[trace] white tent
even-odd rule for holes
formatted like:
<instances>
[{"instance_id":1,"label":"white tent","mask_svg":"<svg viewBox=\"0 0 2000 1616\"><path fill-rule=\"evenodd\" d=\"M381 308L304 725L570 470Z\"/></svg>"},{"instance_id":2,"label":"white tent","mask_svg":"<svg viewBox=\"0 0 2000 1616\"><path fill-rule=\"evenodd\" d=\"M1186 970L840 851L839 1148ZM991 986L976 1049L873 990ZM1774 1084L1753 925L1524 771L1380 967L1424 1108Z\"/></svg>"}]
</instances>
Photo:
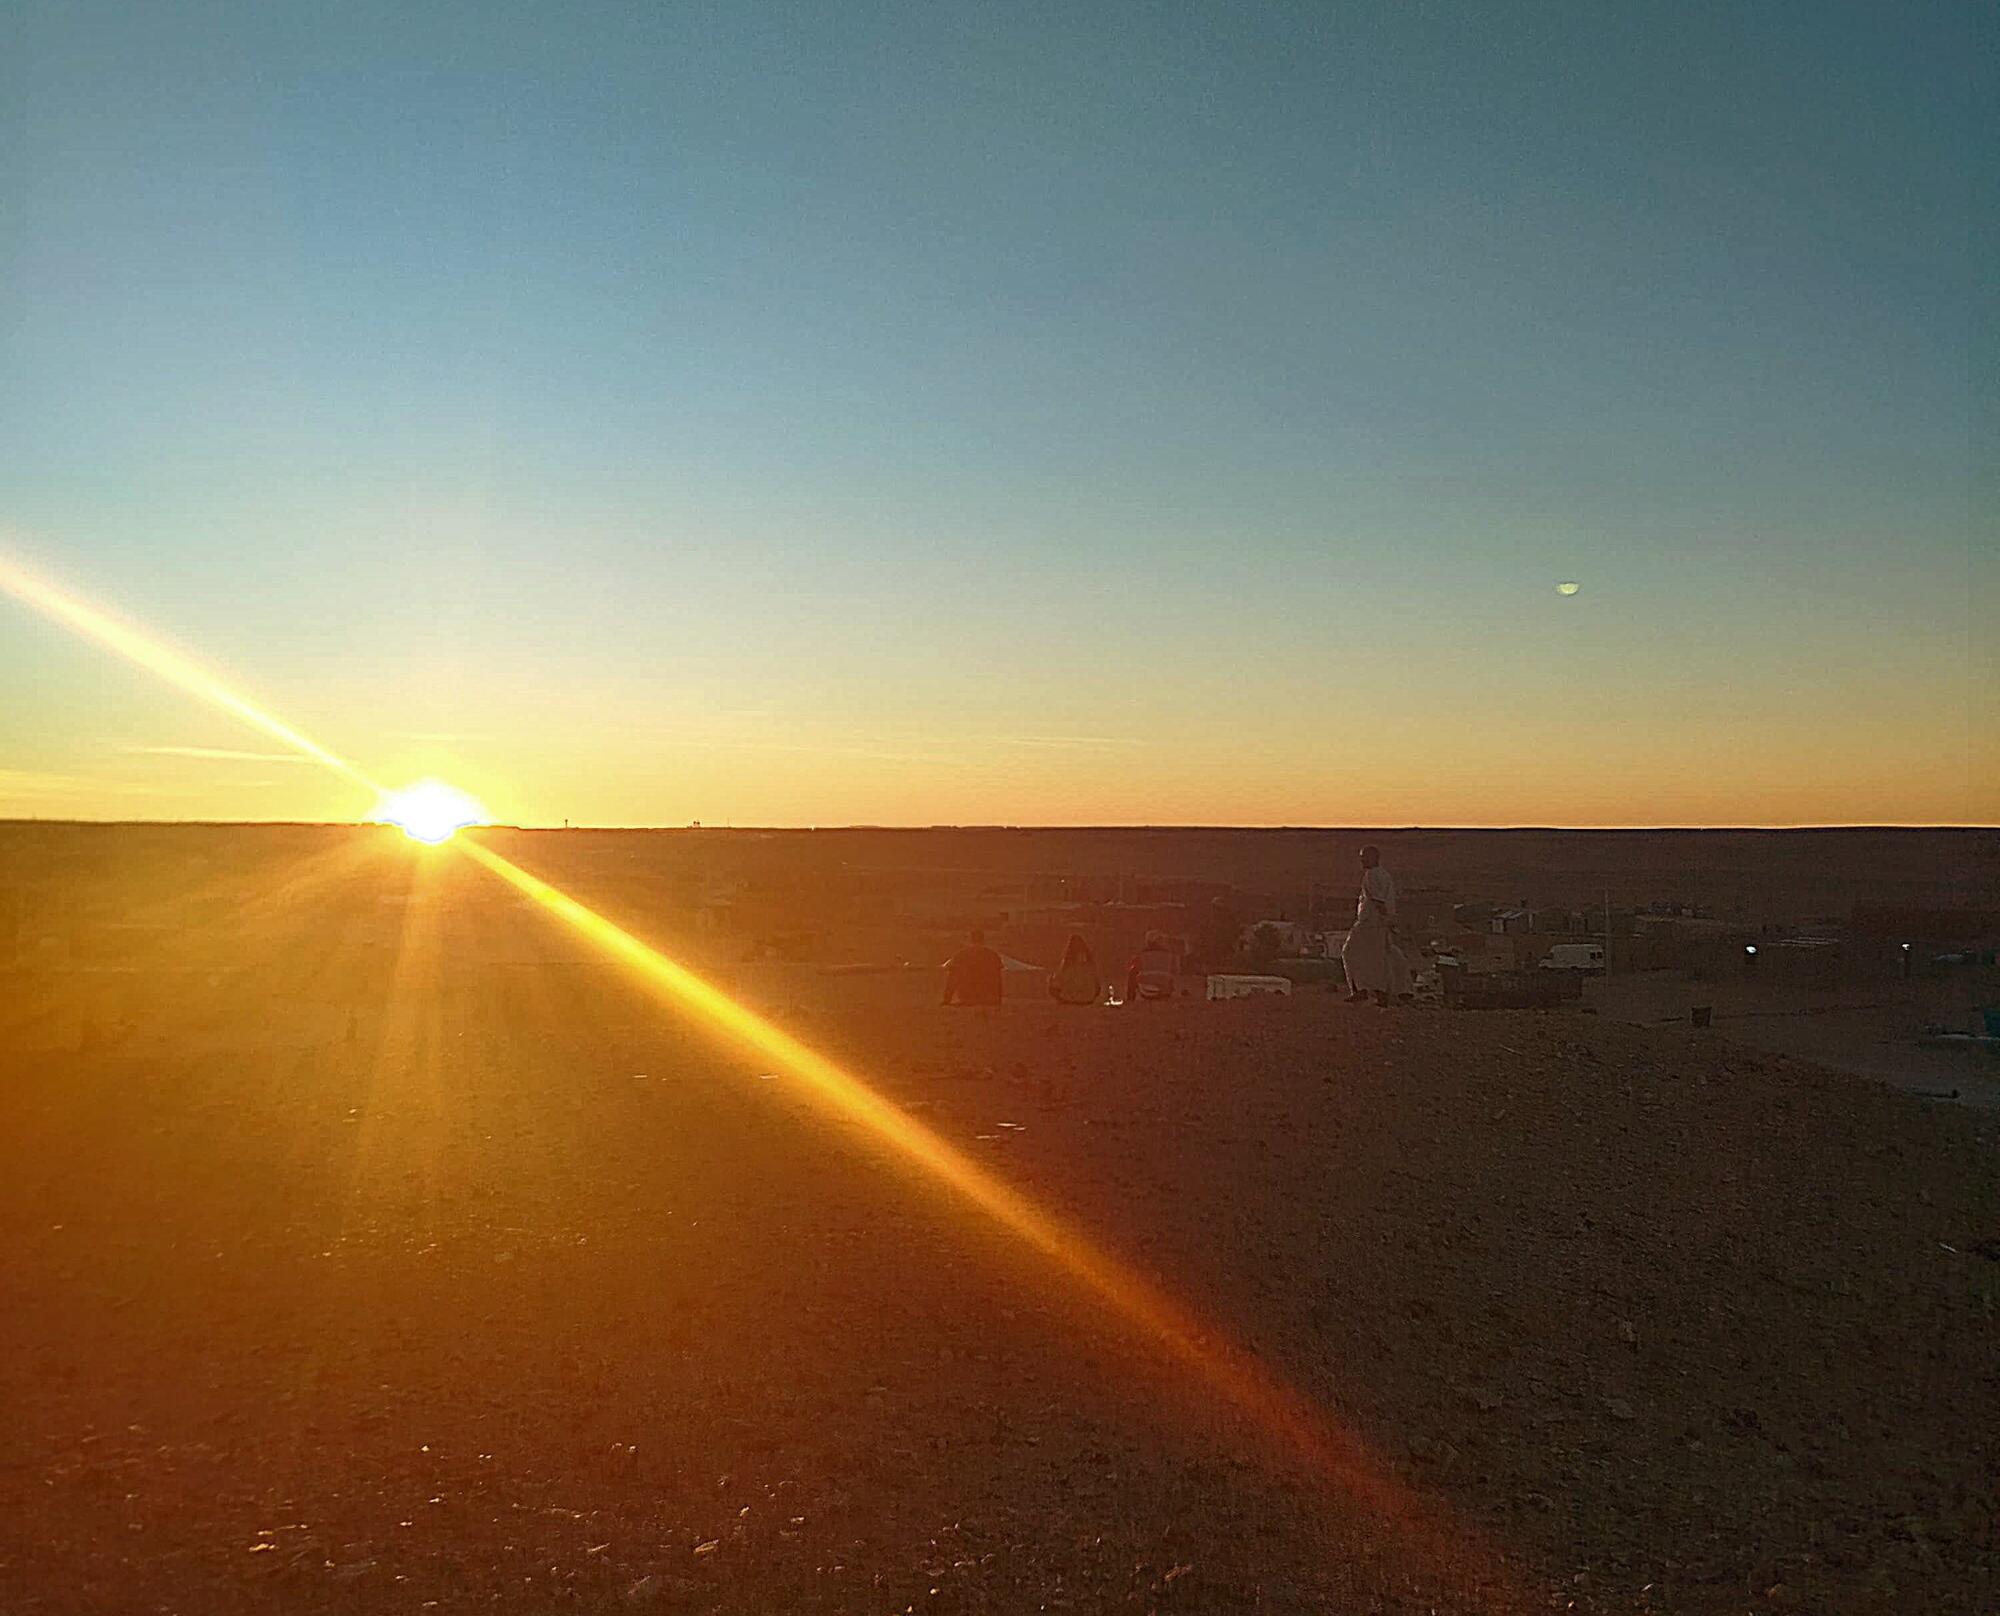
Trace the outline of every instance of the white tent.
<instances>
[{"instance_id":1,"label":"white tent","mask_svg":"<svg viewBox=\"0 0 2000 1616\"><path fill-rule=\"evenodd\" d=\"M1049 980L1052 973L1047 969L1002 954L1002 988L1003 1000L1033 999L1047 999L1049 995Z\"/></svg>"}]
</instances>

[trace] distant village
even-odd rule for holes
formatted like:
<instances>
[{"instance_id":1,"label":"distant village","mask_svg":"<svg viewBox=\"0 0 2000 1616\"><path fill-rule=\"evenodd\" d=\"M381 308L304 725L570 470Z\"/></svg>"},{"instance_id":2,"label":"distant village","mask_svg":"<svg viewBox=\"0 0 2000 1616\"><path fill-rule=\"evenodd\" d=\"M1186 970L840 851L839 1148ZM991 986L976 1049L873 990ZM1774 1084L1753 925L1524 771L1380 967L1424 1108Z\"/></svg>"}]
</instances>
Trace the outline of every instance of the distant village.
<instances>
[{"instance_id":1,"label":"distant village","mask_svg":"<svg viewBox=\"0 0 2000 1616\"><path fill-rule=\"evenodd\" d=\"M1099 965L1112 1000L1129 959L1155 937L1180 961L1179 999L1322 991L1344 985L1340 953L1354 912L1353 881L1331 869L1289 885L1125 872L996 869L908 836L687 833L512 832L518 857L754 1006L774 1014L932 1001L940 961L976 929L1005 959L1005 1000L1046 1001L1051 971L1076 937ZM332 827L123 827L116 842L85 827L14 827L12 877L0 891L0 960L26 1003L36 983L64 985L43 998L83 1006L36 1034L57 1042L130 1024L165 982L187 1003L261 979L268 961L297 955L286 930L302 924L296 864L326 865L309 926L323 946L340 948L349 968L388 981L417 936L475 996L517 979L596 984L615 972L586 946L447 853L428 876L387 831L372 866L351 860L354 832ZM1844 912L1819 915L1622 891L1592 903L1544 903L1424 880L1419 871L1402 879L1396 925L1419 1002L1466 1009L1608 1007L1611 1013L1695 1016L1729 993L1825 995L1868 984L1954 982L1967 1005L1994 1004L2000 909L1856 900ZM1997 1031L1953 1008L1938 1035L1986 1040ZM1646 983L1658 991L1636 1009L1617 995ZM933 851L933 860L868 858L883 851Z\"/></svg>"},{"instance_id":2,"label":"distant village","mask_svg":"<svg viewBox=\"0 0 2000 1616\"><path fill-rule=\"evenodd\" d=\"M1449 1002L1547 1004L1578 998L1582 979L1611 972L1677 972L1698 981L1749 974L1827 988L1848 981L1992 970L2000 940L2000 912L1858 904L1849 915L1824 917L1794 926L1720 919L1711 907L1667 900L1596 907L1538 906L1416 886L1400 895L1396 933L1420 963L1419 989ZM1166 935L1196 972L1251 970L1302 985L1341 980L1340 956L1353 910L1353 895L1315 886L1302 905L1210 883L1082 880L1053 877L990 897L1031 900L1003 912L996 936L1026 961L1050 961L1071 934L1081 935L1100 958L1120 959L1151 931Z\"/></svg>"}]
</instances>

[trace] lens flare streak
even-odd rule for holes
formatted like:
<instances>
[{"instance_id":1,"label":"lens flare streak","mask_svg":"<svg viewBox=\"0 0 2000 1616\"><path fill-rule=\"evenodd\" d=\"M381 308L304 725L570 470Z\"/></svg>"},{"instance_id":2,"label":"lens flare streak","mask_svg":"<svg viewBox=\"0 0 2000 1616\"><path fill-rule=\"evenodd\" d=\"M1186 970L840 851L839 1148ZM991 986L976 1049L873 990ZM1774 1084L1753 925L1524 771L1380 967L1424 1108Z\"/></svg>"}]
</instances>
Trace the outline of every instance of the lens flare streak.
<instances>
[{"instance_id":1,"label":"lens flare streak","mask_svg":"<svg viewBox=\"0 0 2000 1616\"><path fill-rule=\"evenodd\" d=\"M1223 1350L1215 1336L1157 1286L1039 1207L840 1066L733 1000L727 994L581 903L484 845L475 834L456 838L452 844L604 952L625 964L671 1006L688 1011L743 1052L752 1053L826 1110L862 1125L879 1145L922 1170L1080 1282L1273 1434L1294 1454L1338 1482L1351 1496L1380 1513L1410 1518L1415 1498L1368 1457L1357 1439L1332 1427L1322 1412L1242 1354Z\"/></svg>"},{"instance_id":2,"label":"lens flare streak","mask_svg":"<svg viewBox=\"0 0 2000 1616\"><path fill-rule=\"evenodd\" d=\"M262 709L188 657L133 626L0 558L0 586L19 600L179 688L220 709L345 778L380 795L382 789L354 765Z\"/></svg>"}]
</instances>

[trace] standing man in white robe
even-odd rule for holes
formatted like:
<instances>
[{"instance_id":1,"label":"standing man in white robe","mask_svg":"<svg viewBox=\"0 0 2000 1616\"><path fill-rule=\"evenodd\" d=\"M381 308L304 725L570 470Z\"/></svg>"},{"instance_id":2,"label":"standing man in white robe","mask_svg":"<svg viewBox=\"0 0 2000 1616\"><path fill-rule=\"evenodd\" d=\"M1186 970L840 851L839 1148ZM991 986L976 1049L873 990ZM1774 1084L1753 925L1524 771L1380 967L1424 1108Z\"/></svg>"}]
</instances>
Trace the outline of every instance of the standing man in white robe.
<instances>
[{"instance_id":1,"label":"standing man in white robe","mask_svg":"<svg viewBox=\"0 0 2000 1616\"><path fill-rule=\"evenodd\" d=\"M1409 993L1407 965L1392 936L1397 902L1395 884L1389 871L1380 862L1380 849L1371 843L1360 850L1362 878L1354 923L1341 955L1350 990L1348 1002L1357 1002L1371 996L1377 1006L1388 1006L1392 996L1401 999Z\"/></svg>"}]
</instances>

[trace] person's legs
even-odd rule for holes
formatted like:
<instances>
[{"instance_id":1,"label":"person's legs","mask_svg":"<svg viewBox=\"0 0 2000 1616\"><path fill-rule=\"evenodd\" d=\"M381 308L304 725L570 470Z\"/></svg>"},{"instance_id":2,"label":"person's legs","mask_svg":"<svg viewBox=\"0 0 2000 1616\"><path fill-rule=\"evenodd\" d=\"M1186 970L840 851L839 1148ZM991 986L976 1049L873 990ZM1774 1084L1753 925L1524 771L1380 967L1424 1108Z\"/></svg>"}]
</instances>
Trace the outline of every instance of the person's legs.
<instances>
[{"instance_id":1,"label":"person's legs","mask_svg":"<svg viewBox=\"0 0 2000 1616\"><path fill-rule=\"evenodd\" d=\"M1387 930L1370 915L1359 918L1342 951L1343 966L1350 985L1349 1003L1359 1003L1373 994L1379 1001L1387 981Z\"/></svg>"},{"instance_id":2,"label":"person's legs","mask_svg":"<svg viewBox=\"0 0 2000 1616\"><path fill-rule=\"evenodd\" d=\"M1362 983L1364 954L1357 932L1351 932L1342 952L1342 965L1349 989L1346 1000L1350 1004L1363 1002L1368 995Z\"/></svg>"},{"instance_id":3,"label":"person's legs","mask_svg":"<svg viewBox=\"0 0 2000 1616\"><path fill-rule=\"evenodd\" d=\"M1387 987L1391 998L1398 1004L1406 1004L1412 1001L1412 980L1407 954L1395 940L1392 933L1386 952L1388 975Z\"/></svg>"}]
</instances>

